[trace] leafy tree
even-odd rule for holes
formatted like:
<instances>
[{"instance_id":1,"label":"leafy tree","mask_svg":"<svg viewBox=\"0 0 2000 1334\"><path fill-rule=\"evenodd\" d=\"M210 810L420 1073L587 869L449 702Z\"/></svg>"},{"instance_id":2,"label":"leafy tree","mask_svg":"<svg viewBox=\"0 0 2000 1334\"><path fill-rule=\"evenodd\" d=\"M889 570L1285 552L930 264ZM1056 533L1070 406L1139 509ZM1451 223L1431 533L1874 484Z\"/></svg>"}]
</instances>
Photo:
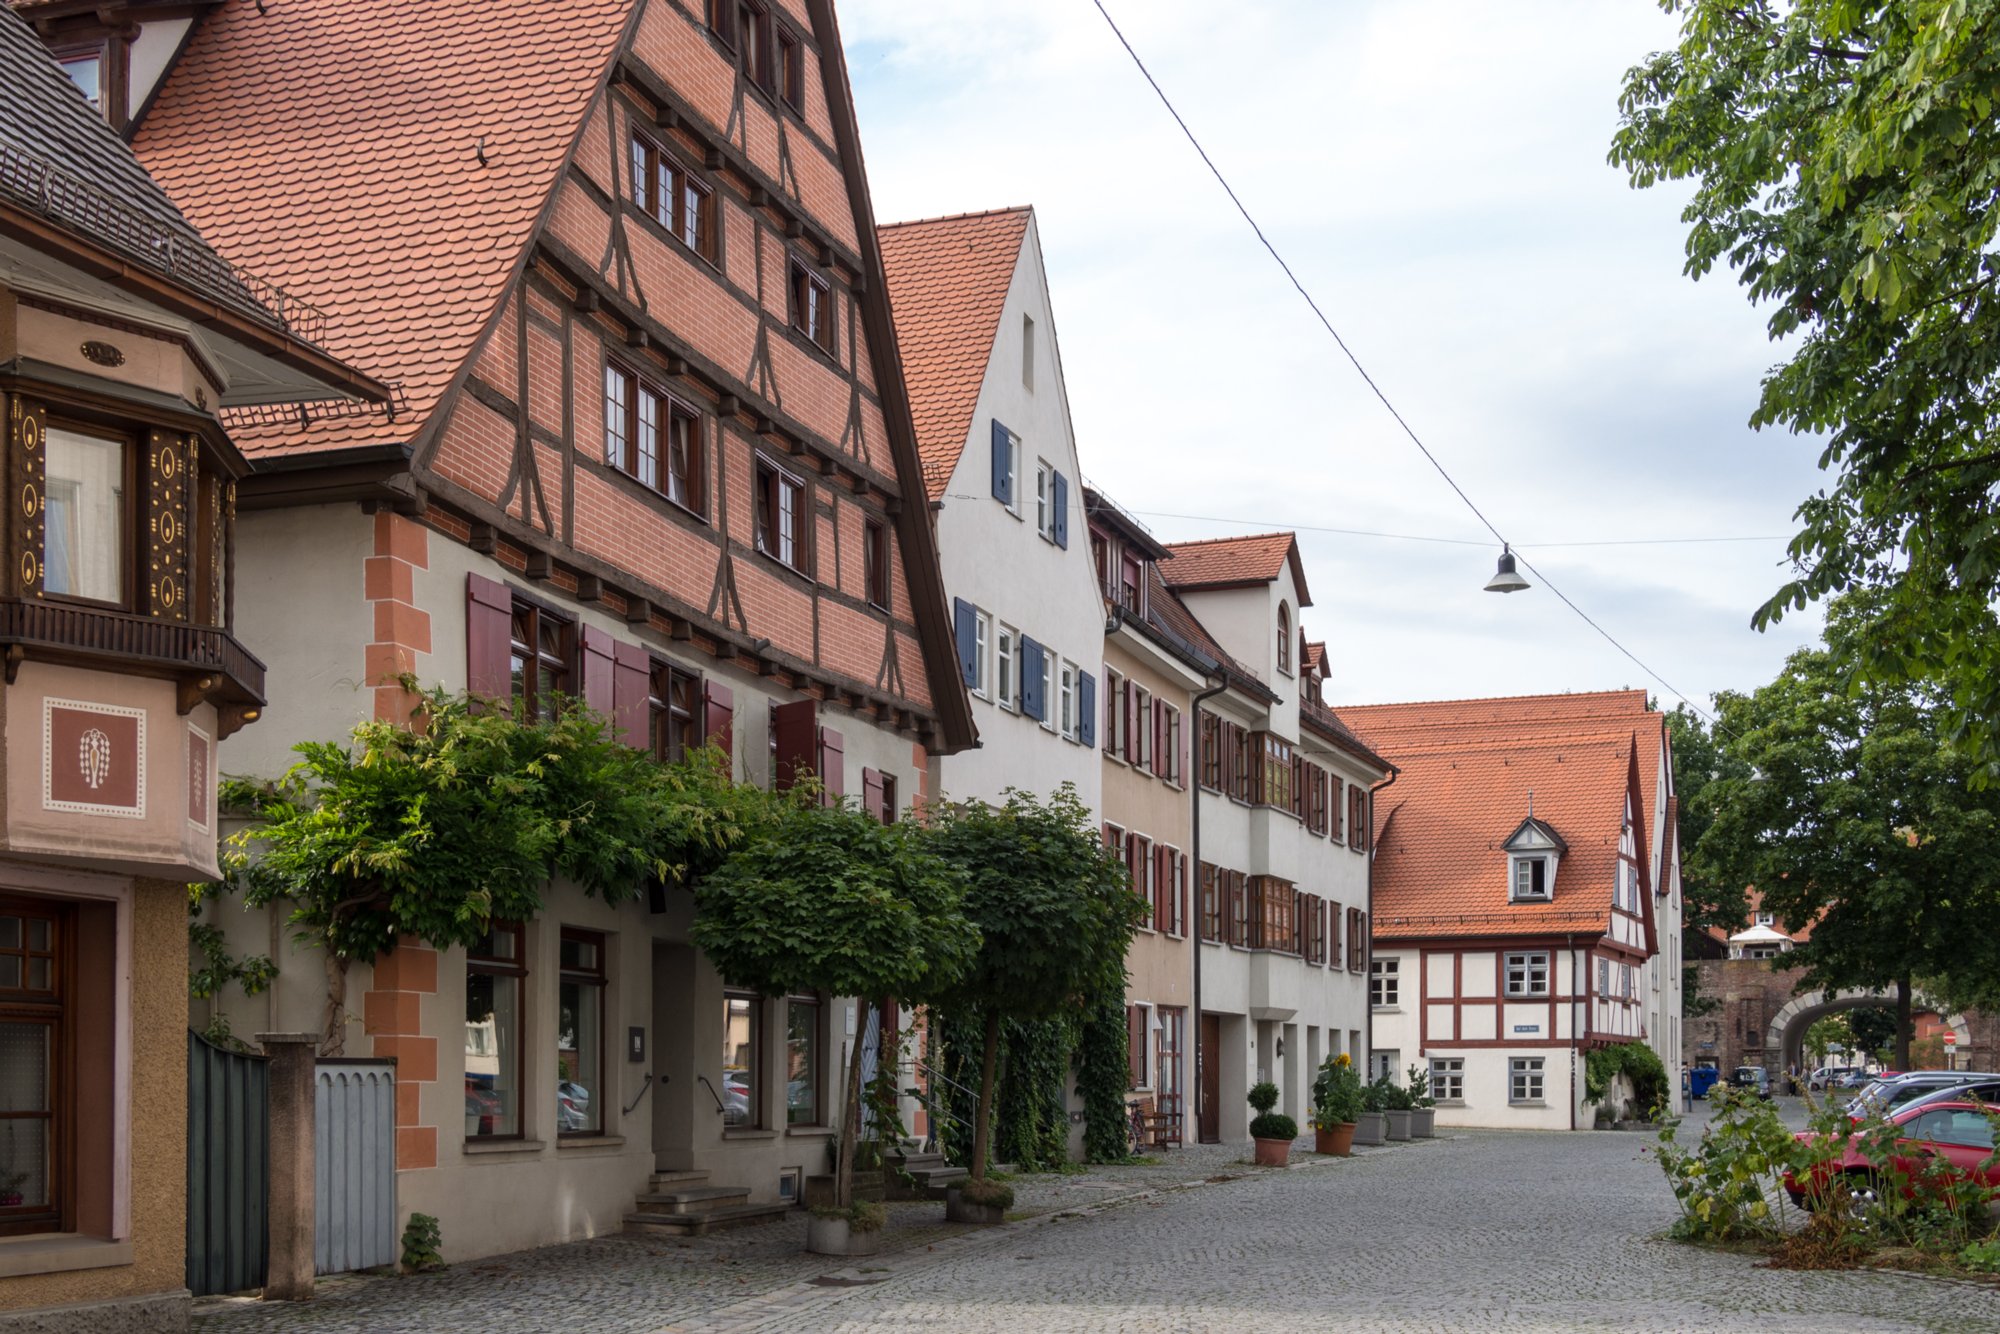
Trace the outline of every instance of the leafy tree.
<instances>
[{"instance_id":1,"label":"leafy tree","mask_svg":"<svg viewBox=\"0 0 2000 1334\"><path fill-rule=\"evenodd\" d=\"M1714 788L1719 779L1748 777L1749 767L1722 745L1701 716L1681 702L1665 718L1671 744L1674 788L1679 800L1678 818L1681 849L1693 849L1714 820ZM1744 886L1740 881L1718 880L1697 865L1683 865L1683 927L1697 931L1716 926L1731 934L1743 928L1749 910Z\"/></svg>"},{"instance_id":2,"label":"leafy tree","mask_svg":"<svg viewBox=\"0 0 2000 1334\"><path fill-rule=\"evenodd\" d=\"M1751 776L1717 780L1713 821L1691 858L1707 876L1759 885L1763 907L1787 923L1811 924L1811 936L1787 957L1804 971L1804 985L1826 989L1895 987L1897 999L1896 1061L1907 1065L1912 986L1915 979L1984 979L2000 966L2000 944L1991 930L2000 898L2000 789L1973 789L1967 781L1974 765L1962 748L1941 735L1939 703L1930 692L1908 686L1853 688L1842 664L1853 660L1853 637L1873 625L1871 599L1850 594L1832 606L1825 646L1794 652L1776 681L1748 695L1719 696L1720 721L1734 755L1751 768Z\"/></svg>"},{"instance_id":3,"label":"leafy tree","mask_svg":"<svg viewBox=\"0 0 2000 1334\"><path fill-rule=\"evenodd\" d=\"M1691 178L1685 272L1698 279L1726 259L1753 302L1768 304L1771 337L1790 340L1791 357L1767 373L1751 423L1822 436L1830 487L1803 501L1791 552L1797 571L1754 615L1760 629L1808 603L1859 585L1884 589L1875 633L1851 646L1855 661L1878 686L1931 678L1944 684L1954 729L1967 738L1986 778L2000 756L2000 641L1994 609L2000 590L2000 454L1993 432L2000 383L2000 0L1660 0L1681 22L1680 43L1628 71L1611 158L1638 187Z\"/></svg>"},{"instance_id":4,"label":"leafy tree","mask_svg":"<svg viewBox=\"0 0 2000 1334\"><path fill-rule=\"evenodd\" d=\"M1067 783L1046 801L1010 788L1002 806L960 805L940 810L936 833L940 852L967 876L965 911L982 938L974 963L941 999L943 1007L981 1016L984 1042L970 1171L974 1180L985 1179L996 1059L1003 1019L1032 1020L1083 1008L1088 999L1123 986L1125 952L1146 910L1143 900L1131 890L1125 868L1102 842L1094 818Z\"/></svg>"},{"instance_id":5,"label":"leafy tree","mask_svg":"<svg viewBox=\"0 0 2000 1334\"><path fill-rule=\"evenodd\" d=\"M1851 1055L1854 1049L1854 1038L1846 1019L1840 1015L1828 1015L1814 1022L1808 1029L1804 1039L1805 1050L1814 1066L1824 1065L1830 1052L1836 1046Z\"/></svg>"},{"instance_id":6,"label":"leafy tree","mask_svg":"<svg viewBox=\"0 0 2000 1334\"><path fill-rule=\"evenodd\" d=\"M344 1046L346 975L353 962L370 962L404 936L443 946L475 944L495 921L527 920L540 911L545 883L558 876L613 904L637 896L651 880L695 877L715 864L765 817L762 793L732 785L707 755L664 766L613 739L603 717L573 705L552 718L516 721L497 709L476 710L470 697L431 690L407 726L389 721L364 721L346 743L304 742L294 748L303 758L279 780L262 788L238 781L226 785L229 803L252 812L256 821L228 841L223 869L252 908L285 902L297 939L322 951L329 987L323 1053L339 1054Z\"/></svg>"},{"instance_id":7,"label":"leafy tree","mask_svg":"<svg viewBox=\"0 0 2000 1334\"><path fill-rule=\"evenodd\" d=\"M1882 1061L1896 1042L1898 1035L1896 1012L1888 1007L1860 1007L1846 1013L1846 1023L1858 1051Z\"/></svg>"},{"instance_id":8,"label":"leafy tree","mask_svg":"<svg viewBox=\"0 0 2000 1334\"><path fill-rule=\"evenodd\" d=\"M715 871L696 882L693 941L731 983L769 994L819 992L858 997L864 1008L885 996L925 1004L966 970L980 942L961 909L966 879L942 856L933 833L909 818L888 825L848 803L824 804L815 785L807 784L777 802L777 819L759 829ZM861 1081L859 1056L849 1062L844 1088L836 1182L836 1204L850 1208Z\"/></svg>"}]
</instances>

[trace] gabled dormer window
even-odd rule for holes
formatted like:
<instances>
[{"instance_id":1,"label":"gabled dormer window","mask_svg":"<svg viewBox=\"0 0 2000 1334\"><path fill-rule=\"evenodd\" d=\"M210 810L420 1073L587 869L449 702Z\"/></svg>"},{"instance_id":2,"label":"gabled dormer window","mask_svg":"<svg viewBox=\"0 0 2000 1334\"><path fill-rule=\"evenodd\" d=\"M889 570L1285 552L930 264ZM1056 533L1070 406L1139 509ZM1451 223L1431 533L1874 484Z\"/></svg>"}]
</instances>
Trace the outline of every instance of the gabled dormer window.
<instances>
[{"instance_id":1,"label":"gabled dormer window","mask_svg":"<svg viewBox=\"0 0 2000 1334\"><path fill-rule=\"evenodd\" d=\"M1546 823L1530 815L1505 842L1504 849L1508 855L1510 883L1509 898L1511 902L1549 902L1552 898L1559 858L1567 846L1558 834Z\"/></svg>"}]
</instances>

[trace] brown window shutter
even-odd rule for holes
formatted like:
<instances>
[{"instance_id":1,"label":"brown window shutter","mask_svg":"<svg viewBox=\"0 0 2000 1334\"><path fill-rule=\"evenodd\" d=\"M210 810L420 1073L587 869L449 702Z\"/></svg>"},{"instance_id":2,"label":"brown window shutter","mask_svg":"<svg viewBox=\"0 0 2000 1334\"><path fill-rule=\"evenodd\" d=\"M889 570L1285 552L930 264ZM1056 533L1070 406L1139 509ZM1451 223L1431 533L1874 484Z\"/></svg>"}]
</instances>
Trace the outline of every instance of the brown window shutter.
<instances>
[{"instance_id":1,"label":"brown window shutter","mask_svg":"<svg viewBox=\"0 0 2000 1334\"><path fill-rule=\"evenodd\" d=\"M817 706L815 701L808 699L778 705L772 712L776 761L775 788L780 791L790 789L799 778L817 770Z\"/></svg>"},{"instance_id":2,"label":"brown window shutter","mask_svg":"<svg viewBox=\"0 0 2000 1334\"><path fill-rule=\"evenodd\" d=\"M614 683L614 641L609 633L592 626L581 626L580 643L581 675L581 696L585 704L595 712L611 717L615 708Z\"/></svg>"},{"instance_id":3,"label":"brown window shutter","mask_svg":"<svg viewBox=\"0 0 2000 1334\"><path fill-rule=\"evenodd\" d=\"M467 573L467 688L471 694L505 704L511 700L512 595L506 585L474 573Z\"/></svg>"},{"instance_id":4,"label":"brown window shutter","mask_svg":"<svg viewBox=\"0 0 2000 1334\"><path fill-rule=\"evenodd\" d=\"M1366 972L1368 966L1368 961L1370 946L1368 915L1365 911L1357 910L1356 955L1354 967L1356 971Z\"/></svg>"},{"instance_id":5,"label":"brown window shutter","mask_svg":"<svg viewBox=\"0 0 2000 1334\"><path fill-rule=\"evenodd\" d=\"M1175 739L1179 763L1176 771L1181 782L1185 784L1191 782L1189 763L1189 729L1184 716L1176 718Z\"/></svg>"},{"instance_id":6,"label":"brown window shutter","mask_svg":"<svg viewBox=\"0 0 2000 1334\"><path fill-rule=\"evenodd\" d=\"M1118 714L1122 677L1106 665L1103 670L1105 684L1103 730L1106 752L1111 752L1113 740L1117 735L1116 721Z\"/></svg>"},{"instance_id":7,"label":"brown window shutter","mask_svg":"<svg viewBox=\"0 0 2000 1334\"><path fill-rule=\"evenodd\" d=\"M1138 845L1138 835L1131 833L1126 833L1122 852L1124 863L1127 869L1133 891L1144 895L1144 881L1137 851Z\"/></svg>"},{"instance_id":8,"label":"brown window shutter","mask_svg":"<svg viewBox=\"0 0 2000 1334\"><path fill-rule=\"evenodd\" d=\"M844 780L844 745L841 733L832 729L822 727L818 729L818 773L821 779L827 804L836 804L845 795Z\"/></svg>"},{"instance_id":9,"label":"brown window shutter","mask_svg":"<svg viewBox=\"0 0 2000 1334\"><path fill-rule=\"evenodd\" d=\"M613 646L612 714L616 724L615 733L625 745L643 749L651 748L650 726L651 660L646 651L638 646L617 642Z\"/></svg>"},{"instance_id":10,"label":"brown window shutter","mask_svg":"<svg viewBox=\"0 0 2000 1334\"><path fill-rule=\"evenodd\" d=\"M704 740L706 744L717 747L733 762L733 693L730 688L714 680L703 681L704 719Z\"/></svg>"},{"instance_id":11,"label":"brown window shutter","mask_svg":"<svg viewBox=\"0 0 2000 1334\"><path fill-rule=\"evenodd\" d=\"M1122 753L1128 763L1136 763L1137 747L1137 735L1135 721L1136 693L1129 679L1122 683L1122 702L1121 707L1123 727L1122 736Z\"/></svg>"},{"instance_id":12,"label":"brown window shutter","mask_svg":"<svg viewBox=\"0 0 2000 1334\"><path fill-rule=\"evenodd\" d=\"M876 820L884 820L882 776L879 771L864 766L862 773L862 804L865 813Z\"/></svg>"},{"instance_id":13,"label":"brown window shutter","mask_svg":"<svg viewBox=\"0 0 2000 1334\"><path fill-rule=\"evenodd\" d=\"M1176 918L1175 930L1180 934L1186 934L1188 930L1188 886L1187 859L1185 855L1177 853L1174 858L1175 880Z\"/></svg>"},{"instance_id":14,"label":"brown window shutter","mask_svg":"<svg viewBox=\"0 0 2000 1334\"><path fill-rule=\"evenodd\" d=\"M1115 849L1118 845L1116 826L1107 821L1102 824L1102 836L1104 844L1107 848Z\"/></svg>"},{"instance_id":15,"label":"brown window shutter","mask_svg":"<svg viewBox=\"0 0 2000 1334\"><path fill-rule=\"evenodd\" d=\"M1135 1005L1127 1005L1128 1038L1128 1087L1138 1088L1141 1081L1141 1063L1143 1056L1144 1025L1142 1009Z\"/></svg>"},{"instance_id":16,"label":"brown window shutter","mask_svg":"<svg viewBox=\"0 0 2000 1334\"><path fill-rule=\"evenodd\" d=\"M1171 858L1169 849L1156 846L1153 850L1153 869L1155 892L1155 907L1154 920L1155 928L1163 933L1170 931L1172 915Z\"/></svg>"},{"instance_id":17,"label":"brown window shutter","mask_svg":"<svg viewBox=\"0 0 2000 1334\"><path fill-rule=\"evenodd\" d=\"M1151 709L1150 729L1152 734L1151 755L1151 771L1156 776L1164 777L1167 771L1165 739L1165 726L1166 716L1165 709L1157 701L1153 701Z\"/></svg>"}]
</instances>

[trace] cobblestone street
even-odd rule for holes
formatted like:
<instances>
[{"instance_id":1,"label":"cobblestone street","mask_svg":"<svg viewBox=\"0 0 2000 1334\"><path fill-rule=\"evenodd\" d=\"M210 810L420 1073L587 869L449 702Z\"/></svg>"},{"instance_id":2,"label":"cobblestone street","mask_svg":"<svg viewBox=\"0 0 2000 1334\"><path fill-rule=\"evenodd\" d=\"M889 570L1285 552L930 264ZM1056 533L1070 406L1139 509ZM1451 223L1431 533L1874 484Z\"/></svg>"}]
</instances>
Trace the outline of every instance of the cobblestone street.
<instances>
[{"instance_id":1,"label":"cobblestone street","mask_svg":"<svg viewBox=\"0 0 2000 1334\"><path fill-rule=\"evenodd\" d=\"M683 1331L819 1330L1088 1331L1300 1330L2000 1331L2000 1288L1885 1274L1775 1272L1751 1260L1658 1241L1675 1210L1642 1134L1465 1134L1281 1172L1246 1169L1230 1153L1208 1149L1157 1165L1018 1182L1023 1209L1038 1219L985 1233L944 1226L939 1204L895 1205L894 1250L844 1273L863 1287L816 1285L840 1263L801 1254L803 1221L682 1243L617 1238L479 1262L421 1279L351 1278L326 1282L322 1299L292 1311L246 1303L206 1308L201 1328L212 1334L278 1330Z\"/></svg>"}]
</instances>

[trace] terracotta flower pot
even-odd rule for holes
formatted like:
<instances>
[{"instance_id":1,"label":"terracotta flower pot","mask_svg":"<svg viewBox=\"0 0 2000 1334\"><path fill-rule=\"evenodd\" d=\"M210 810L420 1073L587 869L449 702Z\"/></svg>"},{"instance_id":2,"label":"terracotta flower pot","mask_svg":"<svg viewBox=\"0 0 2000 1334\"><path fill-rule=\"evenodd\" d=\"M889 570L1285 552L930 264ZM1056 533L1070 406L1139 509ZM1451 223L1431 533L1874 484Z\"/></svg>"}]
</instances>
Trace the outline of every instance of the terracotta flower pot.
<instances>
[{"instance_id":1,"label":"terracotta flower pot","mask_svg":"<svg viewBox=\"0 0 2000 1334\"><path fill-rule=\"evenodd\" d=\"M1357 1124L1350 1122L1337 1124L1330 1128L1315 1130L1315 1152L1323 1155L1350 1156Z\"/></svg>"},{"instance_id":2,"label":"terracotta flower pot","mask_svg":"<svg viewBox=\"0 0 2000 1334\"><path fill-rule=\"evenodd\" d=\"M1255 1163L1260 1166L1285 1166L1288 1162L1292 1141L1285 1139L1276 1139L1256 1138L1254 1142L1255 1146Z\"/></svg>"}]
</instances>

